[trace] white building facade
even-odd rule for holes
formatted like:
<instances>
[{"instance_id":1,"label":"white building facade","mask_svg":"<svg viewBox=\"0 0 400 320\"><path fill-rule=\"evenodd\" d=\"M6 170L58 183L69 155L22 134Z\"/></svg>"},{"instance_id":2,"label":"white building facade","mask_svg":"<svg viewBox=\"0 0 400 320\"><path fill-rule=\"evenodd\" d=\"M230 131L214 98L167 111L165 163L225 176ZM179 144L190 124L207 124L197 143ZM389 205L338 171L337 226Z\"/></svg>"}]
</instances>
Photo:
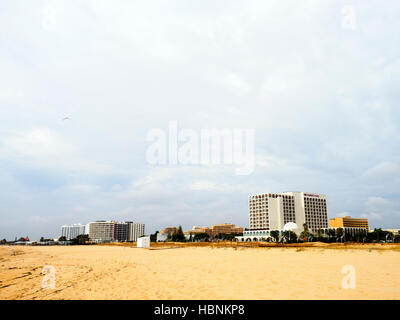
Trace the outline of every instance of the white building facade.
<instances>
[{"instance_id":1,"label":"white building facade","mask_svg":"<svg viewBox=\"0 0 400 320\"><path fill-rule=\"evenodd\" d=\"M168 235L167 234L157 233L157 237L156 241L158 242L162 242L167 240Z\"/></svg>"},{"instance_id":2,"label":"white building facade","mask_svg":"<svg viewBox=\"0 0 400 320\"><path fill-rule=\"evenodd\" d=\"M138 238L142 237L145 233L145 224L141 223L129 222L129 240L127 241L131 241L136 242Z\"/></svg>"},{"instance_id":3,"label":"white building facade","mask_svg":"<svg viewBox=\"0 0 400 320\"><path fill-rule=\"evenodd\" d=\"M67 239L65 240L70 240L75 238L79 235L81 235L85 234L85 225L78 224L75 224L71 225L63 225L62 227L61 236L63 236Z\"/></svg>"},{"instance_id":4,"label":"white building facade","mask_svg":"<svg viewBox=\"0 0 400 320\"><path fill-rule=\"evenodd\" d=\"M270 238L270 231L276 230L282 231L286 223L293 222L299 227L299 234L303 229L303 224L306 224L308 228L311 232L315 232L319 229L323 229L328 228L328 222L327 203L325 195L300 192L287 192L283 193L268 193L249 196L249 230L244 231L243 237L236 237L240 241Z\"/></svg>"}]
</instances>

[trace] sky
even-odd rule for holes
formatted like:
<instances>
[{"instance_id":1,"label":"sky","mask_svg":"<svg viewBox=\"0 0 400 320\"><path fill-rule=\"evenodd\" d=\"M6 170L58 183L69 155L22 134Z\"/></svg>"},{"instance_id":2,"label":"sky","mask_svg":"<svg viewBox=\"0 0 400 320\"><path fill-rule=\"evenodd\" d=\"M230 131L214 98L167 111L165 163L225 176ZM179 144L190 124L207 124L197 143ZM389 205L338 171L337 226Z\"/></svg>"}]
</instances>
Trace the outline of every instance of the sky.
<instances>
[{"instance_id":1,"label":"sky","mask_svg":"<svg viewBox=\"0 0 400 320\"><path fill-rule=\"evenodd\" d=\"M261 0L181 1L67 0L36 1L2 0L0 7L0 239L28 236L32 239L60 236L62 225L100 220L134 221L146 223L146 233L181 224L184 229L228 222L248 228L248 194L298 191L326 194L329 218L346 215L369 218L370 227L400 228L400 110L398 103L400 96L400 3L394 0L378 1ZM151 130L158 128L168 133L168 123L176 121L180 130L185 128L198 132L205 128L254 129L255 168L251 174L237 175L233 165L160 165L149 163L146 154L150 144L146 137Z\"/></svg>"}]
</instances>

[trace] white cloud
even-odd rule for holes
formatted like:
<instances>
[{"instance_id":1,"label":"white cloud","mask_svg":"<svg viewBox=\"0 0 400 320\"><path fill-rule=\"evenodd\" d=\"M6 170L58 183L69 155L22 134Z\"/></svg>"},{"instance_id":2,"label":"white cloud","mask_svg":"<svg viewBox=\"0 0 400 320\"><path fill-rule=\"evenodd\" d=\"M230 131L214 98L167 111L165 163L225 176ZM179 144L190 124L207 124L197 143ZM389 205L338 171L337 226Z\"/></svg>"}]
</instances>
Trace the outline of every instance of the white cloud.
<instances>
[{"instance_id":1,"label":"white cloud","mask_svg":"<svg viewBox=\"0 0 400 320\"><path fill-rule=\"evenodd\" d=\"M382 208L382 209L386 207L392 203L388 200L381 197L369 197L366 202L366 207L369 209L373 209Z\"/></svg>"},{"instance_id":2,"label":"white cloud","mask_svg":"<svg viewBox=\"0 0 400 320\"><path fill-rule=\"evenodd\" d=\"M249 92L250 91L250 87L243 78L239 75L235 73L230 72L225 75L221 80L222 84L224 85L234 92L238 92L244 94Z\"/></svg>"},{"instance_id":3,"label":"white cloud","mask_svg":"<svg viewBox=\"0 0 400 320\"><path fill-rule=\"evenodd\" d=\"M79 171L97 173L117 172L117 169L107 164L102 164L99 160L86 158L80 153L79 146L69 141L59 134L47 128L34 128L23 132L16 133L7 136L4 140L3 146L0 150L0 158L13 160L18 163L46 168L51 168L57 170Z\"/></svg>"},{"instance_id":4,"label":"white cloud","mask_svg":"<svg viewBox=\"0 0 400 320\"><path fill-rule=\"evenodd\" d=\"M368 197L364 205L364 212L360 216L364 218L371 220L373 226L376 227L382 226L382 222L388 227L392 227L399 224L400 214L397 203L391 200L381 197L373 196L375 197ZM390 224L384 221L392 221Z\"/></svg>"},{"instance_id":5,"label":"white cloud","mask_svg":"<svg viewBox=\"0 0 400 320\"><path fill-rule=\"evenodd\" d=\"M84 206L76 206L72 208L72 211L77 213L81 213L88 212L90 209Z\"/></svg>"},{"instance_id":6,"label":"white cloud","mask_svg":"<svg viewBox=\"0 0 400 320\"><path fill-rule=\"evenodd\" d=\"M244 192L248 191L246 189L241 187L242 186L234 185L230 184L218 183L216 181L198 180L200 181L196 181L189 186L190 189L198 191L206 191L215 192L226 193L230 193L234 191L240 191Z\"/></svg>"},{"instance_id":7,"label":"white cloud","mask_svg":"<svg viewBox=\"0 0 400 320\"><path fill-rule=\"evenodd\" d=\"M334 216L341 217L352 216L348 213L350 212L341 212L343 213L339 213Z\"/></svg>"},{"instance_id":8,"label":"white cloud","mask_svg":"<svg viewBox=\"0 0 400 320\"><path fill-rule=\"evenodd\" d=\"M366 219L373 221L371 222L380 221L383 219L383 214L381 213L372 212L370 213L365 213L360 215L361 218L368 218Z\"/></svg>"},{"instance_id":9,"label":"white cloud","mask_svg":"<svg viewBox=\"0 0 400 320\"><path fill-rule=\"evenodd\" d=\"M7 138L4 143L5 146L11 154L17 157L28 157L37 160L42 160L52 158L54 160L57 158L61 159L64 157L75 153L76 149L73 145L69 144L64 141L52 131L46 128L34 128L32 130L14 135Z\"/></svg>"},{"instance_id":10,"label":"white cloud","mask_svg":"<svg viewBox=\"0 0 400 320\"><path fill-rule=\"evenodd\" d=\"M388 179L386 178L394 179L398 181L400 181L400 165L393 163L389 161L385 161L387 162L382 162L368 169L362 174L362 178L367 180L374 179Z\"/></svg>"}]
</instances>

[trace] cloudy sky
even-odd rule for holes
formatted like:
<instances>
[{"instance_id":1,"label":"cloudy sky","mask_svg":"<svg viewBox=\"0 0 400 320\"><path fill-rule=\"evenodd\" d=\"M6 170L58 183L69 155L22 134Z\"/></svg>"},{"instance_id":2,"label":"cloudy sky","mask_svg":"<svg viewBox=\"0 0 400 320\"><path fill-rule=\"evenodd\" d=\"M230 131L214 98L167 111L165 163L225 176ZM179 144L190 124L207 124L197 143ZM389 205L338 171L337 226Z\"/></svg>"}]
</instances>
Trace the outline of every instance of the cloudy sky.
<instances>
[{"instance_id":1,"label":"cloudy sky","mask_svg":"<svg viewBox=\"0 0 400 320\"><path fill-rule=\"evenodd\" d=\"M59 236L62 224L83 223L99 219L132 220L146 223L146 232L153 232L167 226L182 224L184 228L229 222L248 227L247 198L249 194L268 192L303 191L327 194L329 217L344 215L369 218L371 227L400 227L400 108L400 41L399 1L344 1L297 0L195 1L116 1L104 0L32 1L2 0L0 7L0 238L12 239L28 235L32 239ZM204 128L247 128L255 130L255 169L251 175L236 175L234 166L152 165L146 159L147 133L154 128L168 129L168 121L177 121L179 127L199 131Z\"/></svg>"}]
</instances>

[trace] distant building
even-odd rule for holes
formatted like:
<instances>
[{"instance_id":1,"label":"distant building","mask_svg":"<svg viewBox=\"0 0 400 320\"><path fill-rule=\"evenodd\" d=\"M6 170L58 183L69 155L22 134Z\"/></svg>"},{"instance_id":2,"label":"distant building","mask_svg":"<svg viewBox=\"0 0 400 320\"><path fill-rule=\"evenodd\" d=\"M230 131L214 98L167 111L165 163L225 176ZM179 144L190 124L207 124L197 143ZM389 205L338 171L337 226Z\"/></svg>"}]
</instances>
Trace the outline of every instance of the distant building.
<instances>
[{"instance_id":1,"label":"distant building","mask_svg":"<svg viewBox=\"0 0 400 320\"><path fill-rule=\"evenodd\" d=\"M127 222L105 221L98 221L89 223L89 239L96 241L131 241L135 242L140 237L144 235L145 229L145 225L141 223Z\"/></svg>"},{"instance_id":2,"label":"distant building","mask_svg":"<svg viewBox=\"0 0 400 320\"><path fill-rule=\"evenodd\" d=\"M400 235L400 229L383 229L383 231L387 231L393 233L395 235Z\"/></svg>"},{"instance_id":3,"label":"distant building","mask_svg":"<svg viewBox=\"0 0 400 320\"><path fill-rule=\"evenodd\" d=\"M126 242L129 241L130 232L130 223L126 222L119 222L115 224L114 231L114 240L122 242Z\"/></svg>"},{"instance_id":4,"label":"distant building","mask_svg":"<svg viewBox=\"0 0 400 320\"><path fill-rule=\"evenodd\" d=\"M205 233L211 236L215 236L220 233L224 234L239 233L243 233L243 228L241 227L237 227L233 224L225 223L217 225L215 225L211 226L210 228L206 227L199 227L195 226L190 230L183 232L187 236L193 235L197 233Z\"/></svg>"},{"instance_id":5,"label":"distant building","mask_svg":"<svg viewBox=\"0 0 400 320\"><path fill-rule=\"evenodd\" d=\"M203 227L193 226L191 230L189 231L196 232L201 232L201 230L206 228L208 227L205 227L201 228Z\"/></svg>"},{"instance_id":6,"label":"distant building","mask_svg":"<svg viewBox=\"0 0 400 320\"><path fill-rule=\"evenodd\" d=\"M157 233L157 237L156 241L158 242L162 242L167 240L167 238L168 234Z\"/></svg>"},{"instance_id":7,"label":"distant building","mask_svg":"<svg viewBox=\"0 0 400 320\"><path fill-rule=\"evenodd\" d=\"M213 236L214 236L220 233L225 234L239 233L243 233L243 228L241 227L237 227L233 224L225 223L217 225L215 225L211 226L211 232Z\"/></svg>"},{"instance_id":8,"label":"distant building","mask_svg":"<svg viewBox=\"0 0 400 320\"><path fill-rule=\"evenodd\" d=\"M145 224L141 223L127 222L129 225L129 240L127 241L131 241L136 242L138 238L144 236L145 232Z\"/></svg>"},{"instance_id":9,"label":"distant building","mask_svg":"<svg viewBox=\"0 0 400 320\"><path fill-rule=\"evenodd\" d=\"M332 228L358 228L365 229L369 232L368 219L354 218L349 217L351 216L346 216L344 217L338 217L330 219L329 223L329 227Z\"/></svg>"},{"instance_id":10,"label":"distant building","mask_svg":"<svg viewBox=\"0 0 400 320\"><path fill-rule=\"evenodd\" d=\"M90 223L87 223L85 226L85 234L88 235L89 235L89 231Z\"/></svg>"},{"instance_id":11,"label":"distant building","mask_svg":"<svg viewBox=\"0 0 400 320\"><path fill-rule=\"evenodd\" d=\"M114 221L95 221L97 222L93 222L89 223L89 237L91 240L98 241L113 241L115 236L115 228L116 222Z\"/></svg>"},{"instance_id":12,"label":"distant building","mask_svg":"<svg viewBox=\"0 0 400 320\"><path fill-rule=\"evenodd\" d=\"M78 224L74 224L72 225L64 225L62 226L61 235L62 236L66 238L66 240L70 240L76 238L77 236L85 234L85 225Z\"/></svg>"},{"instance_id":13,"label":"distant building","mask_svg":"<svg viewBox=\"0 0 400 320\"><path fill-rule=\"evenodd\" d=\"M359 233L366 235L368 232L367 228L363 227L329 227L331 228L322 229L322 234L327 235L330 229L331 230L335 230L336 233L337 231L337 229L342 229L345 234L349 234L354 236Z\"/></svg>"},{"instance_id":14,"label":"distant building","mask_svg":"<svg viewBox=\"0 0 400 320\"><path fill-rule=\"evenodd\" d=\"M284 193L266 193L248 196L249 208L249 229L244 231L242 237L236 237L238 241L257 241L271 237L270 232L275 231L284 232L284 226L291 222L298 226L296 233L300 234L305 223L311 232L315 233L320 229L324 229L328 228L327 204L326 196L321 194L316 194L301 192L286 192Z\"/></svg>"},{"instance_id":15,"label":"distant building","mask_svg":"<svg viewBox=\"0 0 400 320\"><path fill-rule=\"evenodd\" d=\"M212 234L212 233L211 229L207 227L203 227L193 226L193 228L184 232L185 235L188 239L190 236L191 235L195 235L197 233L205 233L211 236Z\"/></svg>"},{"instance_id":16,"label":"distant building","mask_svg":"<svg viewBox=\"0 0 400 320\"><path fill-rule=\"evenodd\" d=\"M265 230L283 230L284 225L290 222L296 223L302 230L305 223L311 232L315 232L319 229L328 227L327 207L326 196L319 194L314 194L302 192L287 192L278 194L270 193L249 196L249 214L250 230L254 231Z\"/></svg>"},{"instance_id":17,"label":"distant building","mask_svg":"<svg viewBox=\"0 0 400 320\"><path fill-rule=\"evenodd\" d=\"M159 233L163 234L167 234L165 235L171 234L171 235L177 232L178 229L175 227L168 227L164 229Z\"/></svg>"},{"instance_id":18,"label":"distant building","mask_svg":"<svg viewBox=\"0 0 400 320\"><path fill-rule=\"evenodd\" d=\"M201 227L199 230L200 233L206 233L211 236L212 234L212 230L210 228L206 227Z\"/></svg>"}]
</instances>

